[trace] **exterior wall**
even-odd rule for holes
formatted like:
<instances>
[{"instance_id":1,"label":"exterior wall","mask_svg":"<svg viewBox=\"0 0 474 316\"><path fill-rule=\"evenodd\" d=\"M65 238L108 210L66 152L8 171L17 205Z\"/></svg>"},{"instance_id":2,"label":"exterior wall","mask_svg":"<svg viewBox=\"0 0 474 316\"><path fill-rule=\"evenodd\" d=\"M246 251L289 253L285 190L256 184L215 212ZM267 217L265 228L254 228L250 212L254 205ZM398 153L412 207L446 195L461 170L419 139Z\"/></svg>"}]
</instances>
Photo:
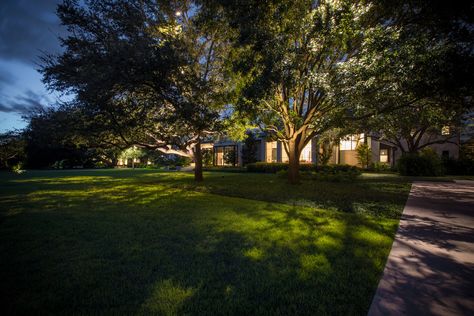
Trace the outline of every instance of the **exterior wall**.
<instances>
[{"instance_id":1,"label":"exterior wall","mask_svg":"<svg viewBox=\"0 0 474 316\"><path fill-rule=\"evenodd\" d=\"M388 164L393 166L397 160L401 155L401 151L390 144L379 140L376 135L367 136L364 140L363 134L356 135L357 140L357 144L363 141L367 142L372 151L372 162L376 163L380 162L380 151L382 148L388 150ZM288 157L281 142L273 141L267 141L261 138L257 152L257 160L267 162L288 162ZM332 155L328 163L331 164L346 164L359 166L356 150L352 149L342 150L340 145L334 144ZM317 163L318 156L317 153L320 149L317 143L317 138L313 138L307 145L303 151L300 160L303 163ZM237 155L236 165L242 166L242 152L243 144L238 142L224 141L225 140L215 143L206 143L202 144L202 149L208 149L212 148L215 154L216 147L225 146L235 146ZM459 147L455 144L445 143L447 144L437 144L429 146L435 150L440 157L444 151L449 151L449 158L458 158L459 154Z\"/></svg>"},{"instance_id":2,"label":"exterior wall","mask_svg":"<svg viewBox=\"0 0 474 316\"><path fill-rule=\"evenodd\" d=\"M367 137L367 141L370 148L372 152L372 155L371 160L373 163L380 162L380 142L373 137Z\"/></svg>"},{"instance_id":3,"label":"exterior wall","mask_svg":"<svg viewBox=\"0 0 474 316\"><path fill-rule=\"evenodd\" d=\"M273 162L274 159L272 157L273 149L277 149L277 142L275 141L271 141L273 142L265 142L265 159L264 161L269 163ZM275 161L277 160L276 158Z\"/></svg>"},{"instance_id":4,"label":"exterior wall","mask_svg":"<svg viewBox=\"0 0 474 316\"><path fill-rule=\"evenodd\" d=\"M342 164L346 164L354 166L359 166L359 164L357 158L357 154L355 150L341 150L339 154L340 154L340 159L339 163Z\"/></svg>"}]
</instances>

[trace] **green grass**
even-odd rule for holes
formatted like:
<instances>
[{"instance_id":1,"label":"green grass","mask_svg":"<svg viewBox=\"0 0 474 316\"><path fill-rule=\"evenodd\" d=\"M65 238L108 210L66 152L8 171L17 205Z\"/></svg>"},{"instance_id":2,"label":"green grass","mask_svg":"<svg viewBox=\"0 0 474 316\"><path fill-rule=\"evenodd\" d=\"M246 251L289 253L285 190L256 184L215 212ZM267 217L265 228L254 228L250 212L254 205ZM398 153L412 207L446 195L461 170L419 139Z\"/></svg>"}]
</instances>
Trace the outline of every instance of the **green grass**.
<instances>
[{"instance_id":1,"label":"green grass","mask_svg":"<svg viewBox=\"0 0 474 316\"><path fill-rule=\"evenodd\" d=\"M194 185L191 174L140 170L83 170L79 171L30 171L21 175L0 173L0 299L2 315L14 314L102 314L213 315L365 315L383 269L410 186L409 180L394 176L366 176L353 183L329 183L306 181L297 186L290 186L275 175L256 174L208 173L204 184Z\"/></svg>"}]
</instances>

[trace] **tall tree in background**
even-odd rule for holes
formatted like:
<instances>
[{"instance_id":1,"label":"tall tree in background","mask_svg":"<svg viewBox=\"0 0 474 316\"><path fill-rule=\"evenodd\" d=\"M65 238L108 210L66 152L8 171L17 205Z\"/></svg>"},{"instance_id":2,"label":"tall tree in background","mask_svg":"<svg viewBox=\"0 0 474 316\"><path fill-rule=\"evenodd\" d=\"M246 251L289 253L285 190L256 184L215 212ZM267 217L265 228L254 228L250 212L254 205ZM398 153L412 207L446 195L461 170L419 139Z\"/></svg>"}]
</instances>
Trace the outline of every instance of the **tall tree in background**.
<instances>
[{"instance_id":1,"label":"tall tree in background","mask_svg":"<svg viewBox=\"0 0 474 316\"><path fill-rule=\"evenodd\" d=\"M402 108L390 113L378 116L375 120L375 124L372 124L374 130L379 132L380 138L388 142L399 149L403 154L408 153L416 153L428 146L435 144L439 144L450 143L459 145L459 133L462 114L452 109L447 109L437 104L433 105L420 102L415 103L417 104Z\"/></svg>"},{"instance_id":2,"label":"tall tree in background","mask_svg":"<svg viewBox=\"0 0 474 316\"><path fill-rule=\"evenodd\" d=\"M67 26L70 35L61 40L66 51L59 56L44 56L43 78L50 88L75 95L77 102L87 109L93 120L98 115L103 117L104 124L127 144L160 150L165 153L191 157L195 160L195 180L202 181L202 160L200 141L202 137L218 130L219 112L225 89L220 71L226 44L210 19L204 20L200 18L200 7L191 1L178 1L174 2L145 0L140 2L129 0L109 0L101 1L91 0L80 6L77 1L66 1L58 7L58 14L63 24Z\"/></svg>"},{"instance_id":3,"label":"tall tree in background","mask_svg":"<svg viewBox=\"0 0 474 316\"><path fill-rule=\"evenodd\" d=\"M63 105L56 108L52 107L32 111L24 117L29 122L23 133L26 143L26 163L29 168L40 168L51 167L55 162L64 161L66 168L79 165L92 167L98 165L102 165L110 167L115 166L120 150L126 147L125 143L121 142L121 139L103 127L98 118L89 121L89 116L84 114L81 108L68 105Z\"/></svg>"},{"instance_id":4,"label":"tall tree in background","mask_svg":"<svg viewBox=\"0 0 474 316\"><path fill-rule=\"evenodd\" d=\"M369 128L380 133L381 137L400 149L402 153L409 152L413 153L429 145L451 142L458 143L452 128L458 128L463 114L473 107L474 76L474 42L473 5L465 2L454 5L441 1L374 1L374 5L386 21L383 31L375 28L371 41L364 41L360 47L360 53L343 65L337 78L336 91L341 103L348 102L354 105L348 116L354 118L364 118L364 121L352 121L363 130ZM394 112L375 111L367 113L366 109L375 103L381 105L379 108L388 108ZM451 132L447 135L440 135L441 129L445 126L451 126Z\"/></svg>"}]
</instances>

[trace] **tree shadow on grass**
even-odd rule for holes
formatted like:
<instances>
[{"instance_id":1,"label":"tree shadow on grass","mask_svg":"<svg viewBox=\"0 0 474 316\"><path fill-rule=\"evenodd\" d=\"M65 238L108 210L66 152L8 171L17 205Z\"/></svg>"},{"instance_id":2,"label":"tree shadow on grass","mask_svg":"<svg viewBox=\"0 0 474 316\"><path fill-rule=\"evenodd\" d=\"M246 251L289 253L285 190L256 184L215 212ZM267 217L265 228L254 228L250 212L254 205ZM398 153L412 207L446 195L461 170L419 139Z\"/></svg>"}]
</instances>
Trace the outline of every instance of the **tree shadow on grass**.
<instances>
[{"instance_id":1,"label":"tree shadow on grass","mask_svg":"<svg viewBox=\"0 0 474 316\"><path fill-rule=\"evenodd\" d=\"M238 199L147 185L139 187L100 187L84 192L79 189L73 190L37 192L26 197L43 199L18 202L18 207L24 207L1 224L0 266L2 307L6 314L26 314L39 311L49 314L62 314L74 311L81 314L241 315L245 314L268 315L348 315L362 315L366 312L389 250L396 221L388 221L385 226L367 218L349 214L322 212L306 208Z\"/></svg>"}]
</instances>

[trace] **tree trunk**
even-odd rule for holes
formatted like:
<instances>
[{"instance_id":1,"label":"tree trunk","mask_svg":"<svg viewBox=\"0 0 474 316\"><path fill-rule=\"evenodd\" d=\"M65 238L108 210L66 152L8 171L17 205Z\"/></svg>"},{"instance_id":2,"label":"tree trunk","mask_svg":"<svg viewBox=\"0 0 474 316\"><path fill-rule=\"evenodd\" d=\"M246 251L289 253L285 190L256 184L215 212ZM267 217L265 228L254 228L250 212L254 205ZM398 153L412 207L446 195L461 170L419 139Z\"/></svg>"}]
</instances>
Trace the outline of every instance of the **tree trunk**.
<instances>
[{"instance_id":1,"label":"tree trunk","mask_svg":"<svg viewBox=\"0 0 474 316\"><path fill-rule=\"evenodd\" d=\"M200 182L203 181L203 177L202 166L203 165L202 160L202 153L200 140L198 140L194 149L194 160L195 164L194 173L194 178L196 182Z\"/></svg>"},{"instance_id":2,"label":"tree trunk","mask_svg":"<svg viewBox=\"0 0 474 316\"><path fill-rule=\"evenodd\" d=\"M298 184L300 180L299 168L300 166L299 159L301 154L295 141L296 140L290 140L288 143L288 148L289 150L288 155L289 161L288 176L288 180L290 184Z\"/></svg>"}]
</instances>

